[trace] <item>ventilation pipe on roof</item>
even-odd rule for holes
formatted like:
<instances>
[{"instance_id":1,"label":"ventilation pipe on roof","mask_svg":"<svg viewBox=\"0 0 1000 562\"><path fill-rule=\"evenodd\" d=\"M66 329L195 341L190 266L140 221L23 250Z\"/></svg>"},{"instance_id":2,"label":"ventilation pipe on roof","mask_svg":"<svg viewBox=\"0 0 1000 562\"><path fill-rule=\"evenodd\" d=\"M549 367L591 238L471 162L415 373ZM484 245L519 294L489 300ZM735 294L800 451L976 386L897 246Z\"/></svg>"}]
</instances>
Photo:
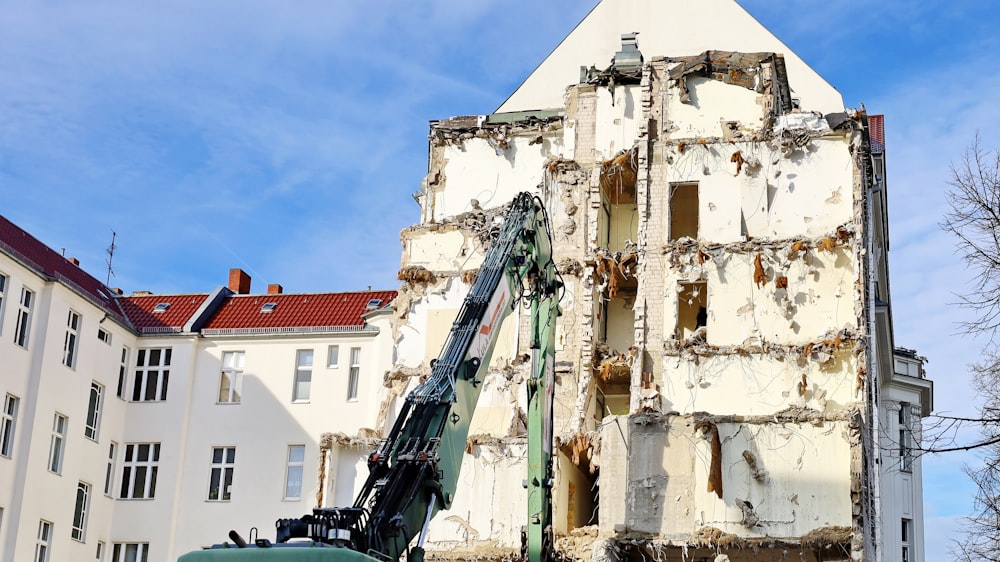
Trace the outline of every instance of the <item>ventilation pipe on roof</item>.
<instances>
[{"instance_id":1,"label":"ventilation pipe on roof","mask_svg":"<svg viewBox=\"0 0 1000 562\"><path fill-rule=\"evenodd\" d=\"M237 268L232 268L229 273L229 278L228 289L238 294L249 294L251 287L251 276L241 269Z\"/></svg>"},{"instance_id":2,"label":"ventilation pipe on roof","mask_svg":"<svg viewBox=\"0 0 1000 562\"><path fill-rule=\"evenodd\" d=\"M621 34L621 50L617 52L612 60L612 66L620 72L633 72L641 69L643 61L643 57L638 48L637 41L638 32Z\"/></svg>"}]
</instances>

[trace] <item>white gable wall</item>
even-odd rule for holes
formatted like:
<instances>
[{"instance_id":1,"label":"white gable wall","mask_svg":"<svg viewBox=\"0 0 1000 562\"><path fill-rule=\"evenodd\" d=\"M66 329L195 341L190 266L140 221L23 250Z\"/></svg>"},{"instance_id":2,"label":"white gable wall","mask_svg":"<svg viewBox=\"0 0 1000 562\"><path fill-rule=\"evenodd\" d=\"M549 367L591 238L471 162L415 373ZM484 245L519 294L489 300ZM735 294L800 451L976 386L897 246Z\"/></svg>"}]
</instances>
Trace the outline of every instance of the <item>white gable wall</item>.
<instances>
[{"instance_id":1,"label":"white gable wall","mask_svg":"<svg viewBox=\"0 0 1000 562\"><path fill-rule=\"evenodd\" d=\"M794 99L799 98L804 109L821 111L825 113L842 111L844 106L841 94L828 83L734 0L602 0L588 15L528 77L516 91L498 108L498 112L524 111L562 107L565 87L579 82L579 67L592 65L604 70L621 45L621 33L639 32L637 45L647 61L654 56L687 56L710 50L724 50L746 52L776 52L784 55Z\"/></svg>"}]
</instances>

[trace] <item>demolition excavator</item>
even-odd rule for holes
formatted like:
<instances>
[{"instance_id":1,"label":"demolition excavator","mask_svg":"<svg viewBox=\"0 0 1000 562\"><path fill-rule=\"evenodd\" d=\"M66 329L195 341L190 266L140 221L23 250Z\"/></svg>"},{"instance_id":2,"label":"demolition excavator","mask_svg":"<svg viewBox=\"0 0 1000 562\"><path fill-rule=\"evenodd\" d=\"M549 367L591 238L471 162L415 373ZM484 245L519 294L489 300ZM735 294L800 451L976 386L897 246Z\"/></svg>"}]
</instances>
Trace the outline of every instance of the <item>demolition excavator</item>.
<instances>
[{"instance_id":1,"label":"demolition excavator","mask_svg":"<svg viewBox=\"0 0 1000 562\"><path fill-rule=\"evenodd\" d=\"M492 241L474 283L464 301L438 358L431 362L431 374L408 395L391 430L367 458L369 475L351 507L319 508L299 518L276 521L276 539L243 539L235 530L228 533L231 541L181 556L178 562L394 562L404 557L409 562L423 562L429 523L437 511L452 505L471 422L503 320L521 303L530 307L531 323L530 341L531 369L527 382L528 455L526 485L528 498L527 524L522 528L522 555L528 562L547 562L553 558L551 487L553 482L552 457L555 326L562 284L553 261L550 229L545 208L539 198L523 192L514 199L502 222L491 231Z\"/></svg>"}]
</instances>

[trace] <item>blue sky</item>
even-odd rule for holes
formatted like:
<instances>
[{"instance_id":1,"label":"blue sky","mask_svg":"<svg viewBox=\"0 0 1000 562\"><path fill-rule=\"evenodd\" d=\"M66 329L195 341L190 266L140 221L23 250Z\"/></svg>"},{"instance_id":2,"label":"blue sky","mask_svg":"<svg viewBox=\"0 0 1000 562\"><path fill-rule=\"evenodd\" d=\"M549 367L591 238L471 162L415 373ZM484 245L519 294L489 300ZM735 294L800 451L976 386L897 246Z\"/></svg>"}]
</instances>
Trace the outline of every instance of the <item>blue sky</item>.
<instances>
[{"instance_id":1,"label":"blue sky","mask_svg":"<svg viewBox=\"0 0 1000 562\"><path fill-rule=\"evenodd\" d=\"M427 120L492 111L591 8L591 1L455 0L345 2L179 1L166 2L6 0L0 12L0 212L51 246L81 260L84 268L102 280L112 231L119 233L112 286L161 292L206 291L225 282L229 267L242 267L253 275L255 288L279 282L290 292L394 288L400 253L399 230L419 219L413 198L425 171ZM994 2L745 0L743 5L842 92L847 105L887 115L893 309L897 342L929 356L938 410L967 415L973 403L965 365L974 359L980 343L957 335L955 323L968 313L949 305L969 275L954 255L952 240L938 229L950 161L957 159L978 128L987 146L999 146L1000 78L990 61L1000 47ZM959 454L925 459L928 560L945 559L949 531L970 506L972 490L959 468L972 457Z\"/></svg>"}]
</instances>

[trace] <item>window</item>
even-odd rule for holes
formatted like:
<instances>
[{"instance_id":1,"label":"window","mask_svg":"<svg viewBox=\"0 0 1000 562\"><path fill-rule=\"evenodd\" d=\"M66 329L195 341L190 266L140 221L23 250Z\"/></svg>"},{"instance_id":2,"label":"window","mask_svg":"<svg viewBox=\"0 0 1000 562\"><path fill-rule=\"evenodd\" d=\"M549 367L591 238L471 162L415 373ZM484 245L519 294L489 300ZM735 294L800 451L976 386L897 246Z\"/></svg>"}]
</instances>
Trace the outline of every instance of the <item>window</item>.
<instances>
[{"instance_id":1,"label":"window","mask_svg":"<svg viewBox=\"0 0 1000 562\"><path fill-rule=\"evenodd\" d=\"M308 401L310 397L311 378L313 359L313 350L298 350L296 356L296 366L293 393L293 401Z\"/></svg>"},{"instance_id":2,"label":"window","mask_svg":"<svg viewBox=\"0 0 1000 562\"><path fill-rule=\"evenodd\" d=\"M901 562L913 562L912 537L912 520L908 519L901 519Z\"/></svg>"},{"instance_id":3,"label":"window","mask_svg":"<svg viewBox=\"0 0 1000 562\"><path fill-rule=\"evenodd\" d=\"M104 386L96 382L92 382L89 398L88 409L85 431L85 436L90 439L96 441L98 438L99 428L103 403Z\"/></svg>"},{"instance_id":4,"label":"window","mask_svg":"<svg viewBox=\"0 0 1000 562\"><path fill-rule=\"evenodd\" d=\"M677 337L682 340L690 339L701 328L707 329L707 302L708 298L707 283L703 282L697 283L680 283L677 288L678 307L677 320ZM701 330L703 335L705 330Z\"/></svg>"},{"instance_id":5,"label":"window","mask_svg":"<svg viewBox=\"0 0 1000 562\"><path fill-rule=\"evenodd\" d=\"M909 404L901 402L898 414L898 443L900 462L900 470L906 472L912 472L912 448L911 421L912 410Z\"/></svg>"},{"instance_id":6,"label":"window","mask_svg":"<svg viewBox=\"0 0 1000 562\"><path fill-rule=\"evenodd\" d=\"M148 553L149 547L148 543L113 543L112 562L148 562Z\"/></svg>"},{"instance_id":7,"label":"window","mask_svg":"<svg viewBox=\"0 0 1000 562\"><path fill-rule=\"evenodd\" d=\"M76 359L78 334L80 325L80 315L74 311L70 310L68 314L67 323L67 328L65 336L62 363L68 367L74 368Z\"/></svg>"},{"instance_id":8,"label":"window","mask_svg":"<svg viewBox=\"0 0 1000 562\"><path fill-rule=\"evenodd\" d=\"M381 305L382 301L381 299L371 299L367 302L366 306L366 310L375 310Z\"/></svg>"},{"instance_id":9,"label":"window","mask_svg":"<svg viewBox=\"0 0 1000 562\"><path fill-rule=\"evenodd\" d=\"M49 551L52 533L52 523L44 520L40 520L36 543L34 562L48 562L49 558Z\"/></svg>"},{"instance_id":10,"label":"window","mask_svg":"<svg viewBox=\"0 0 1000 562\"><path fill-rule=\"evenodd\" d=\"M86 529L90 498L91 486L84 482L79 482L77 491L72 530L71 535L74 540L83 541L85 540Z\"/></svg>"},{"instance_id":11,"label":"window","mask_svg":"<svg viewBox=\"0 0 1000 562\"><path fill-rule=\"evenodd\" d=\"M155 489L157 476L160 447L160 443L131 443L126 445L120 491L120 499L151 499L155 497Z\"/></svg>"},{"instance_id":12,"label":"window","mask_svg":"<svg viewBox=\"0 0 1000 562\"><path fill-rule=\"evenodd\" d=\"M15 328L14 341L20 347L27 348L30 328L31 312L34 300L34 293L26 288L22 287L21 291L20 302Z\"/></svg>"},{"instance_id":13,"label":"window","mask_svg":"<svg viewBox=\"0 0 1000 562\"><path fill-rule=\"evenodd\" d=\"M98 340L108 345L112 344L111 343L111 333L99 327L97 336Z\"/></svg>"},{"instance_id":14,"label":"window","mask_svg":"<svg viewBox=\"0 0 1000 562\"><path fill-rule=\"evenodd\" d=\"M233 352L224 352L223 356L218 395L218 403L239 403L241 399L241 388L245 354L242 350Z\"/></svg>"},{"instance_id":15,"label":"window","mask_svg":"<svg viewBox=\"0 0 1000 562\"><path fill-rule=\"evenodd\" d=\"M118 398L125 399L126 387L126 381L129 357L129 348L124 346L122 348L120 366L116 394Z\"/></svg>"},{"instance_id":16,"label":"window","mask_svg":"<svg viewBox=\"0 0 1000 562\"><path fill-rule=\"evenodd\" d=\"M118 443L111 441L109 448L109 452L106 469L106 476L104 488L104 495L111 496L114 482L115 465L116 461Z\"/></svg>"},{"instance_id":17,"label":"window","mask_svg":"<svg viewBox=\"0 0 1000 562\"><path fill-rule=\"evenodd\" d=\"M158 314L164 313L170 306L170 303L166 302L163 302L156 304L152 312Z\"/></svg>"},{"instance_id":18,"label":"window","mask_svg":"<svg viewBox=\"0 0 1000 562\"><path fill-rule=\"evenodd\" d=\"M328 360L327 364L328 368L337 368L339 361L339 345L330 345L328 348Z\"/></svg>"},{"instance_id":19,"label":"window","mask_svg":"<svg viewBox=\"0 0 1000 562\"><path fill-rule=\"evenodd\" d=\"M360 348L356 347L351 348L350 363L350 368L348 381L347 398L349 400L357 400L359 375L360 375Z\"/></svg>"},{"instance_id":20,"label":"window","mask_svg":"<svg viewBox=\"0 0 1000 562\"><path fill-rule=\"evenodd\" d=\"M143 401L162 401L166 400L169 375L169 368L171 360L171 348L138 349L135 378L133 384L132 401L136 402Z\"/></svg>"},{"instance_id":21,"label":"window","mask_svg":"<svg viewBox=\"0 0 1000 562\"><path fill-rule=\"evenodd\" d=\"M104 557L105 545L104 541L97 541L95 561L102 562Z\"/></svg>"},{"instance_id":22,"label":"window","mask_svg":"<svg viewBox=\"0 0 1000 562\"><path fill-rule=\"evenodd\" d=\"M286 478L286 483L284 495L284 499L300 499L304 466L304 457L305 445L290 445L288 448Z\"/></svg>"},{"instance_id":23,"label":"window","mask_svg":"<svg viewBox=\"0 0 1000 562\"><path fill-rule=\"evenodd\" d=\"M897 357L894 360L894 373L908 376L920 378L920 366L918 362L904 360Z\"/></svg>"},{"instance_id":24,"label":"window","mask_svg":"<svg viewBox=\"0 0 1000 562\"><path fill-rule=\"evenodd\" d=\"M6 394L3 406L3 410L0 414L0 455L10 458L12 455L15 428L19 402L20 399L10 394Z\"/></svg>"},{"instance_id":25,"label":"window","mask_svg":"<svg viewBox=\"0 0 1000 562\"><path fill-rule=\"evenodd\" d=\"M9 282L9 279L6 275L0 274L0 332L2 332L3 317L4 303L4 298L6 294L6 288Z\"/></svg>"},{"instance_id":26,"label":"window","mask_svg":"<svg viewBox=\"0 0 1000 562\"><path fill-rule=\"evenodd\" d=\"M231 491L235 461L235 447L217 447L212 449L212 460L210 482L210 487L208 495L208 501L228 501L231 497Z\"/></svg>"},{"instance_id":27,"label":"window","mask_svg":"<svg viewBox=\"0 0 1000 562\"><path fill-rule=\"evenodd\" d=\"M50 444L49 462L48 467L49 471L57 474L61 473L63 463L67 418L61 414L55 413Z\"/></svg>"},{"instance_id":28,"label":"window","mask_svg":"<svg viewBox=\"0 0 1000 562\"><path fill-rule=\"evenodd\" d=\"M697 239L698 235L699 216L698 183L685 183L683 184L675 184L670 186L670 238L674 240L686 237Z\"/></svg>"},{"instance_id":29,"label":"window","mask_svg":"<svg viewBox=\"0 0 1000 562\"><path fill-rule=\"evenodd\" d=\"M274 302L268 302L263 304L260 310L260 313L270 313L274 311L278 304Z\"/></svg>"}]
</instances>

